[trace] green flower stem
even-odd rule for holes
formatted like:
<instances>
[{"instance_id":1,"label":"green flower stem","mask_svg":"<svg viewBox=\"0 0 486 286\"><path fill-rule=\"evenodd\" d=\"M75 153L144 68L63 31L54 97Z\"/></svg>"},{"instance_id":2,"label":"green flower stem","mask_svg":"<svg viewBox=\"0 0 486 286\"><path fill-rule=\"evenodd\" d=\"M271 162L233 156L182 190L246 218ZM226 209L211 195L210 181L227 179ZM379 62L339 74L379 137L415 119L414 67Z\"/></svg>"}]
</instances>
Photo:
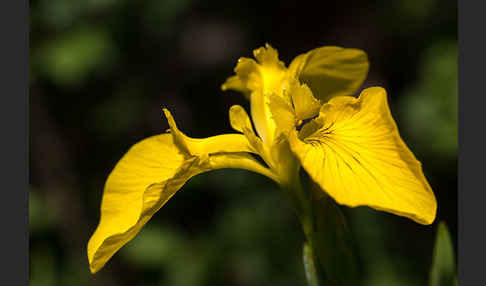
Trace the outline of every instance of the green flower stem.
<instances>
[{"instance_id":1,"label":"green flower stem","mask_svg":"<svg viewBox=\"0 0 486 286\"><path fill-rule=\"evenodd\" d=\"M359 279L360 271L358 262L355 254L353 241L344 216L341 212L339 206L319 188L313 189L314 185L310 185L309 188L304 188L300 180L299 172L295 172L286 178L290 178L289 184L283 186L286 193L292 201L306 238L303 249L303 255L304 263L308 284L312 286L317 285L333 286L336 285L359 285Z\"/></svg>"},{"instance_id":2,"label":"green flower stem","mask_svg":"<svg viewBox=\"0 0 486 286\"><path fill-rule=\"evenodd\" d=\"M290 183L283 186L286 194L290 197L306 238L306 242L304 242L303 251L303 260L306 277L309 286L315 286L324 285L325 277L325 273L323 269L321 269L321 263L319 263L319 259L314 250L316 241L317 243L313 223L313 213L312 194L310 191L303 188L301 182L299 173L296 171L290 177Z\"/></svg>"},{"instance_id":3,"label":"green flower stem","mask_svg":"<svg viewBox=\"0 0 486 286\"><path fill-rule=\"evenodd\" d=\"M309 286L320 286L318 274L317 273L315 261L314 262L315 257L311 248L307 243L304 243L303 248L303 260L305 272L305 275L308 282Z\"/></svg>"}]
</instances>

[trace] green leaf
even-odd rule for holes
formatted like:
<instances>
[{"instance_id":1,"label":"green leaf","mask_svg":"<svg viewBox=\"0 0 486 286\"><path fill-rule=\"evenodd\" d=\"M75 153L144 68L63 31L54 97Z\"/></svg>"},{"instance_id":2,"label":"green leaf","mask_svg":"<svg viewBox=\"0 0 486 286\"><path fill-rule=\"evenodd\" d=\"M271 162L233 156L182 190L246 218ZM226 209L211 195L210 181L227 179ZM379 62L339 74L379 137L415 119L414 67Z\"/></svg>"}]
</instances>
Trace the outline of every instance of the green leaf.
<instances>
[{"instance_id":1,"label":"green leaf","mask_svg":"<svg viewBox=\"0 0 486 286\"><path fill-rule=\"evenodd\" d=\"M360 285L361 270L352 236L347 224L346 219L336 203L320 189L314 188L314 194L312 202L313 225L312 244L319 264L325 274L326 285Z\"/></svg>"},{"instance_id":2,"label":"green leaf","mask_svg":"<svg viewBox=\"0 0 486 286\"><path fill-rule=\"evenodd\" d=\"M436 241L434 249L433 260L431 269L430 274L429 286L452 286L457 285L457 275L455 263L455 258L454 251L450 235L446 225L444 222L440 222L438 226Z\"/></svg>"}]
</instances>

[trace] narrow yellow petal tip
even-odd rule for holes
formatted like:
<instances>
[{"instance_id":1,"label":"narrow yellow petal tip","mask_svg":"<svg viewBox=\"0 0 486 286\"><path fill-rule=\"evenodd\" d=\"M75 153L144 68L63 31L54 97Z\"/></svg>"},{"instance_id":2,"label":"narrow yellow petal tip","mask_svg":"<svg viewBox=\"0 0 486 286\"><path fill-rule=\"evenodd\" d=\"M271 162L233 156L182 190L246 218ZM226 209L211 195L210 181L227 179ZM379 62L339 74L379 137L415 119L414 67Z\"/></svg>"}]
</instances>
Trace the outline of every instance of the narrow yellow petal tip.
<instances>
[{"instance_id":1,"label":"narrow yellow petal tip","mask_svg":"<svg viewBox=\"0 0 486 286\"><path fill-rule=\"evenodd\" d=\"M168 122L170 130L169 128L169 130L173 135L177 137L180 136L185 137L179 130L176 123L174 118L169 110L165 108L163 108L163 111L166 118Z\"/></svg>"},{"instance_id":2,"label":"narrow yellow petal tip","mask_svg":"<svg viewBox=\"0 0 486 286\"><path fill-rule=\"evenodd\" d=\"M174 121L173 117L169 110L166 108L162 108L163 112L165 116L168 121L170 120Z\"/></svg>"},{"instance_id":3,"label":"narrow yellow petal tip","mask_svg":"<svg viewBox=\"0 0 486 286\"><path fill-rule=\"evenodd\" d=\"M91 274L96 274L104 265L103 263L103 265L96 263L92 260L92 256L91 259L88 255L89 265L89 269Z\"/></svg>"}]
</instances>

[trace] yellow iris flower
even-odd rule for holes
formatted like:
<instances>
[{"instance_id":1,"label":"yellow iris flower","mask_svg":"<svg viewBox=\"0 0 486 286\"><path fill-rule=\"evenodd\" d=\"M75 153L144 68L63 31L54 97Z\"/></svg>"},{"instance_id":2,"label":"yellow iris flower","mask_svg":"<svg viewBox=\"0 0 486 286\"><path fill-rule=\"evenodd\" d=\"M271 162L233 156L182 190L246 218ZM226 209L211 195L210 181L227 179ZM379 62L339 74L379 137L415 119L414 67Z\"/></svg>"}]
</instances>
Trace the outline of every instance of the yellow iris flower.
<instances>
[{"instance_id":1,"label":"yellow iris flower","mask_svg":"<svg viewBox=\"0 0 486 286\"><path fill-rule=\"evenodd\" d=\"M432 224L436 214L436 199L422 172L421 165L400 137L388 106L386 91L379 87L366 88L357 98L351 96L360 87L368 72L367 54L359 50L336 47L321 47L296 57L287 68L278 58L278 51L267 45L254 51L255 60L248 58L240 58L235 69L235 74L222 85L223 90L231 89L243 92L251 101L251 116L256 132L248 115L240 105L232 106L229 111L230 124L238 133L227 134L201 139L189 138L179 130L170 112L163 109L170 127L169 132L148 138L134 145L117 164L107 179L102 200L100 222L88 244L88 255L91 273L95 273L124 245L134 237L148 220L192 177L201 173L222 168L239 168L259 173L272 179L286 189L299 189L299 171L301 166L320 187L338 203L352 207L363 205L409 218L421 224ZM264 162L257 160L258 155Z\"/></svg>"}]
</instances>

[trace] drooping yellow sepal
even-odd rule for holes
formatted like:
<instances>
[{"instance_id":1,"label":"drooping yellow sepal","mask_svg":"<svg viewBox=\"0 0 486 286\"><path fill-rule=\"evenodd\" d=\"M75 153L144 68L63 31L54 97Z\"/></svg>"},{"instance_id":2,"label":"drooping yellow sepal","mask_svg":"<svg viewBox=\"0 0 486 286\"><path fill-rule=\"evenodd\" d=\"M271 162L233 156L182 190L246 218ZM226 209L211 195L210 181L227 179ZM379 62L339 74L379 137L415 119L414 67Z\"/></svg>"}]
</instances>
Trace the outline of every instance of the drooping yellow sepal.
<instances>
[{"instance_id":1,"label":"drooping yellow sepal","mask_svg":"<svg viewBox=\"0 0 486 286\"><path fill-rule=\"evenodd\" d=\"M124 245L136 235L157 210L161 208L183 185L190 178L201 173L222 168L239 168L259 173L279 182L279 178L271 171L262 165L247 152L254 152L245 136L240 134L228 134L201 139L189 138L178 130L172 117L169 112L165 111L171 128L170 133L162 134L148 138L134 145L117 164L106 181L101 206L101 218L98 226L88 243L88 256L91 272L95 273Z\"/></svg>"},{"instance_id":2,"label":"drooping yellow sepal","mask_svg":"<svg viewBox=\"0 0 486 286\"><path fill-rule=\"evenodd\" d=\"M184 156L175 145L171 134L164 134L145 139L132 147L118 163L106 181L101 206L101 217L98 227L88 242L88 256L91 272L95 273L106 263L115 252L136 235L140 229L153 214L158 206L162 206L176 190L172 189L159 192L161 188L159 184L169 181L188 167L193 160L185 164ZM156 199L155 193L159 193L160 199Z\"/></svg>"},{"instance_id":3,"label":"drooping yellow sepal","mask_svg":"<svg viewBox=\"0 0 486 286\"><path fill-rule=\"evenodd\" d=\"M437 205L435 197L422 171L421 165L400 137L398 130L389 110L386 92L382 87L366 88L358 98L343 96L334 98L321 107L319 116L305 125L300 131L294 130L288 138L292 149L309 175L325 191L339 203L353 207L363 205L410 218L421 224L431 224L435 218Z\"/></svg>"}]
</instances>

